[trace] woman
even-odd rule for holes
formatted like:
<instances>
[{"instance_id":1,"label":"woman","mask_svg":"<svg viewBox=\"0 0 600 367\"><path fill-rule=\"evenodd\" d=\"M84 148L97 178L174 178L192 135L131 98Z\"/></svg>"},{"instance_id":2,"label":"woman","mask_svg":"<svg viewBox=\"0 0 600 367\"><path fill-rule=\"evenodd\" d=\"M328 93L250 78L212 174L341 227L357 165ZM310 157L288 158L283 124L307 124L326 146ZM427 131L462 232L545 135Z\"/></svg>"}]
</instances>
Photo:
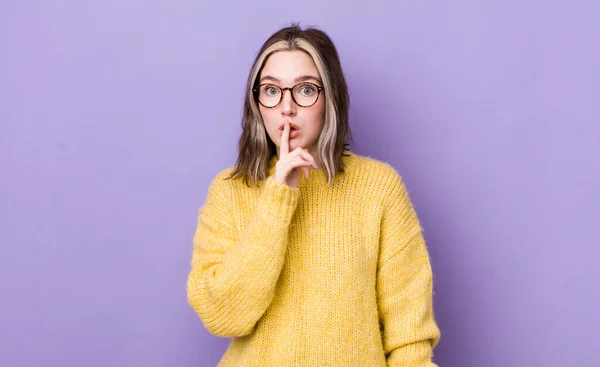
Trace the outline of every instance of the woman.
<instances>
[{"instance_id":1,"label":"woman","mask_svg":"<svg viewBox=\"0 0 600 367\"><path fill-rule=\"evenodd\" d=\"M440 337L440 331L434 319L432 301L432 270L422 230L402 179L391 165L347 150L345 140L351 137L348 121L348 92L335 46L325 33L313 28L303 30L296 25L279 30L268 39L256 57L248 79L238 159L235 166L221 171L211 183L205 203L200 210L187 288L188 301L209 331L218 336L233 338L218 366L434 366L432 352Z\"/></svg>"}]
</instances>

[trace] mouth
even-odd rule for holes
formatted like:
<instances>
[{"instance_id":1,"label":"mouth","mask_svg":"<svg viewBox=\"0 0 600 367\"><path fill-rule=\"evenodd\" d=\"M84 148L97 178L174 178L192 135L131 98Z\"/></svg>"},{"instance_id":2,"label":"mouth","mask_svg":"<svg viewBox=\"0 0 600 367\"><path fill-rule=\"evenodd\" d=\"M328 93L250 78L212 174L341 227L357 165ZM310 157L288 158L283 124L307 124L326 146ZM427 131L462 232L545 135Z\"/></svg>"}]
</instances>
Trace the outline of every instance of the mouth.
<instances>
[{"instance_id":1,"label":"mouth","mask_svg":"<svg viewBox=\"0 0 600 367\"><path fill-rule=\"evenodd\" d=\"M290 132L297 130L299 130L299 127L295 124L290 122ZM280 131L283 131L285 123L282 123L279 128Z\"/></svg>"}]
</instances>

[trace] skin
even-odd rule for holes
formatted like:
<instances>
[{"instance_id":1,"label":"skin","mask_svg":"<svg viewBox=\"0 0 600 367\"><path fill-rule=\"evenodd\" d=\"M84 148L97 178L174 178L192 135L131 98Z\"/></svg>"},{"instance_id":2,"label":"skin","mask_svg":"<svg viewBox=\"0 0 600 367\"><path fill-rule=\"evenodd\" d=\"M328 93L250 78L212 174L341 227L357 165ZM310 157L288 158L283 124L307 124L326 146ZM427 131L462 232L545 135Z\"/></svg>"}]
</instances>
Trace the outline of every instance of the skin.
<instances>
[{"instance_id":1,"label":"skin","mask_svg":"<svg viewBox=\"0 0 600 367\"><path fill-rule=\"evenodd\" d=\"M317 141L323 126L325 107L325 98L322 91L315 105L308 107L300 107L293 100L290 92L286 91L280 104L273 108L267 108L259 104L259 108L267 133L276 146L278 159L275 172L275 179L280 182L296 188L302 172L308 177L310 168L319 168L318 162L313 158L317 156ZM278 51L271 55L267 60L259 77L260 83L268 82L284 88L293 86L301 81L309 81L318 85L323 86L317 69L310 55L303 51L296 50L292 51ZM289 137L290 129L289 121L299 127L299 135L293 138ZM281 124L284 124L283 132L279 131ZM304 77L312 77L312 79L299 79Z\"/></svg>"}]
</instances>

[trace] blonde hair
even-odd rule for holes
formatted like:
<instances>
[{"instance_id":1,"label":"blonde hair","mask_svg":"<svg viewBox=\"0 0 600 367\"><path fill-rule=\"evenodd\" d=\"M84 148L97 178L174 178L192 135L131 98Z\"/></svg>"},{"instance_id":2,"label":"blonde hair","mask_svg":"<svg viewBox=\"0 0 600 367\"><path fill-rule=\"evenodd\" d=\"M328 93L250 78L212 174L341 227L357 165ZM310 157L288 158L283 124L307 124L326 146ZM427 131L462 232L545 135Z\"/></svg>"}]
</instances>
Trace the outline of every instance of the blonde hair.
<instances>
[{"instance_id":1,"label":"blonde hair","mask_svg":"<svg viewBox=\"0 0 600 367\"><path fill-rule=\"evenodd\" d=\"M276 32L265 42L255 59L247 81L242 122L242 134L238 143L238 159L229 178L242 178L246 185L258 186L258 183L267 177L269 161L277 154L276 147L267 134L253 89L258 85L257 80L269 56L276 52L300 50L311 56L323 82L325 102L324 124L317 142L318 158L325 170L328 185L332 184L336 175L344 170L342 155L348 144L345 140L353 141L348 120L349 95L336 48L330 38L322 31L312 27L303 30L296 24Z\"/></svg>"}]
</instances>

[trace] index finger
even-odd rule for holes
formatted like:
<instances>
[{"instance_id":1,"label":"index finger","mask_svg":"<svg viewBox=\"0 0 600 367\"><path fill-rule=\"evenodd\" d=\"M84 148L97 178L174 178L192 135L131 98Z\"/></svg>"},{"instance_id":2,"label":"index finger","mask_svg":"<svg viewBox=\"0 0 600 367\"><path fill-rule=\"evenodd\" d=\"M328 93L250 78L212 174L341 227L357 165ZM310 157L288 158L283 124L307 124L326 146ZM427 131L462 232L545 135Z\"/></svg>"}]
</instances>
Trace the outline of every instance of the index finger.
<instances>
[{"instance_id":1,"label":"index finger","mask_svg":"<svg viewBox=\"0 0 600 367\"><path fill-rule=\"evenodd\" d=\"M288 121L286 121L285 123L284 121L284 126L283 133L281 138L280 155L279 159L286 157L289 153L289 138L290 126Z\"/></svg>"}]
</instances>

